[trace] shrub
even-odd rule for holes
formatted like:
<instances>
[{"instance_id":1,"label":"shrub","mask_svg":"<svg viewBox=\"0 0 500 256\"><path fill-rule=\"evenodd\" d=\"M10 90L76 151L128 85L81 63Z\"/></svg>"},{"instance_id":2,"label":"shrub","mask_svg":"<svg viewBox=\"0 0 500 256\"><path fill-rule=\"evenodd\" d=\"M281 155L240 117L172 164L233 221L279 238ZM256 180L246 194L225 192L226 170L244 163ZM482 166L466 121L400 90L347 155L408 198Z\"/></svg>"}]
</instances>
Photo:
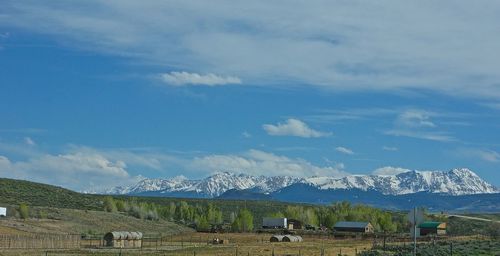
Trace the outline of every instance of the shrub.
<instances>
[{"instance_id":1,"label":"shrub","mask_svg":"<svg viewBox=\"0 0 500 256\"><path fill-rule=\"evenodd\" d=\"M19 213L21 218L24 219L28 219L30 216L29 212L29 208L27 204L23 203L22 202L19 206Z\"/></svg>"}]
</instances>

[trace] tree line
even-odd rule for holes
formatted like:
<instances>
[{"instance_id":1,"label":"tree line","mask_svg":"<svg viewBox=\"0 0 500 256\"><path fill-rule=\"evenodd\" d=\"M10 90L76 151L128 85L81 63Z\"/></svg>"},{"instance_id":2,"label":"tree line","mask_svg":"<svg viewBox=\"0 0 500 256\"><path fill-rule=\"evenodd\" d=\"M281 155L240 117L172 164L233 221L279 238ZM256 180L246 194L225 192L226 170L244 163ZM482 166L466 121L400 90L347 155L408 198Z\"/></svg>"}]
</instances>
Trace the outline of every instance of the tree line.
<instances>
[{"instance_id":1,"label":"tree line","mask_svg":"<svg viewBox=\"0 0 500 256\"><path fill-rule=\"evenodd\" d=\"M170 202L165 205L154 203L140 202L132 200L128 201L107 196L104 200L104 209L109 212L121 212L137 218L153 220L163 219L164 220L173 221L187 225L191 225L199 230L208 230L216 226L227 225L232 231L241 232L253 231L255 227L259 227L261 220L254 217L259 209L243 208L236 211L224 212L218 207L211 203L202 205L198 204L189 204L184 201ZM316 206L290 205L281 210L273 212L258 214L268 217L285 217L289 219L296 219L309 226L331 228L339 221L363 221L370 222L378 232L394 232L398 230L406 229L406 220L402 217L398 217L393 213L364 205L353 205L345 201L331 204L327 206Z\"/></svg>"}]
</instances>

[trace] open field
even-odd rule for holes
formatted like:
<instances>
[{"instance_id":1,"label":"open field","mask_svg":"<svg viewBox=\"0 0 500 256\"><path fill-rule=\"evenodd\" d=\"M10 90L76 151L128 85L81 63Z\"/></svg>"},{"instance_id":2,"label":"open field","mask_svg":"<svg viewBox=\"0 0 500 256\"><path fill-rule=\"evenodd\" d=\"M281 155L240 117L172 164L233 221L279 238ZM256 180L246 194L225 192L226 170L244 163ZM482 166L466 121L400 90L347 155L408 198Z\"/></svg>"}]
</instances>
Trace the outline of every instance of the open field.
<instances>
[{"instance_id":1,"label":"open field","mask_svg":"<svg viewBox=\"0 0 500 256\"><path fill-rule=\"evenodd\" d=\"M217 234L203 233L191 233L168 236L164 236L161 241L145 243L144 247L140 249L113 249L98 247L67 250L3 250L0 255L5 256L32 255L139 255L205 256L266 255L282 256L287 255L315 255L336 256L340 254L345 255L390 255L409 255L412 247L410 241L386 243L386 251L379 247L376 251L372 251L373 239L336 239L332 237L305 236L302 243L269 243L270 234L240 233ZM500 241L481 237L453 237L433 242L427 240L419 242L418 249L419 255L449 255L450 244L453 244L453 255L498 255L500 251ZM229 240L229 244L219 245L214 245L206 243L216 237Z\"/></svg>"},{"instance_id":2,"label":"open field","mask_svg":"<svg viewBox=\"0 0 500 256\"><path fill-rule=\"evenodd\" d=\"M152 221L140 219L118 213L111 213L100 211L65 209L51 208L36 208L36 210L44 209L47 213L47 218L43 219L37 219L33 218L24 220L15 218L8 218L0 219L0 231L3 234L18 234L37 233L60 234L102 234L111 230L122 230L141 231L144 233L155 233L172 234L193 232L193 230L184 226L162 220Z\"/></svg>"},{"instance_id":3,"label":"open field","mask_svg":"<svg viewBox=\"0 0 500 256\"><path fill-rule=\"evenodd\" d=\"M356 252L371 248L372 241L368 240L337 240L317 237L305 238L304 242L298 243L269 243L270 234L237 234L233 233L220 235L216 234L202 233L194 233L174 236L170 237L165 237L162 243L146 243L142 249L121 249L122 255L187 255L210 256L214 255L223 256L246 255L274 255L293 255L321 255L322 250L324 254L330 256L337 255L341 252L346 255L355 255ZM32 255L36 253L40 253L49 252L48 255L119 255L120 249L90 249L84 248L79 250L37 250L10 250L2 252L2 255ZM229 239L229 244L225 245L215 245L207 244L215 237L222 239Z\"/></svg>"}]
</instances>

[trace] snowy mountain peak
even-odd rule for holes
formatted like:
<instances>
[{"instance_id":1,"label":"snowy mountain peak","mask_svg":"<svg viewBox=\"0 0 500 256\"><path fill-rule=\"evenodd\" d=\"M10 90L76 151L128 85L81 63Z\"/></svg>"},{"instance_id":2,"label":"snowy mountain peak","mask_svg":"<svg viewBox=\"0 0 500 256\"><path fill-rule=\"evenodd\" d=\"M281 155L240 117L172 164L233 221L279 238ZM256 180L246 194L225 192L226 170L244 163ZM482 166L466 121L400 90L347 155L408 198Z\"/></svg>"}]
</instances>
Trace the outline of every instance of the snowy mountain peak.
<instances>
[{"instance_id":1,"label":"snowy mountain peak","mask_svg":"<svg viewBox=\"0 0 500 256\"><path fill-rule=\"evenodd\" d=\"M332 178L328 177L307 179L308 183L322 189L360 189L365 191L370 190L374 190L387 195L398 195L415 193L419 192L440 193L455 195L460 195L490 193L498 193L498 189L481 179L478 175L468 169L463 168L461 169L453 169L449 171L411 171L400 173L396 175L384 175L348 176L341 178Z\"/></svg>"},{"instance_id":2,"label":"snowy mountain peak","mask_svg":"<svg viewBox=\"0 0 500 256\"><path fill-rule=\"evenodd\" d=\"M207 178L199 180L189 180L181 175L170 179L145 179L132 186L126 187L116 187L105 192L109 194L134 194L146 192L175 193L194 193L206 197L216 197L231 189L242 190L249 190L260 193L271 193L297 183L309 184L323 190L332 189L358 189L366 191L373 190L388 195L398 195L415 193L419 192L440 193L452 195L461 195L491 193L498 193L498 189L486 182L471 170L464 168L447 171L411 171L400 173L396 175L351 175L340 178L332 177L319 177L301 178L286 176L253 176L242 173L238 174L227 172L217 172Z\"/></svg>"}]
</instances>

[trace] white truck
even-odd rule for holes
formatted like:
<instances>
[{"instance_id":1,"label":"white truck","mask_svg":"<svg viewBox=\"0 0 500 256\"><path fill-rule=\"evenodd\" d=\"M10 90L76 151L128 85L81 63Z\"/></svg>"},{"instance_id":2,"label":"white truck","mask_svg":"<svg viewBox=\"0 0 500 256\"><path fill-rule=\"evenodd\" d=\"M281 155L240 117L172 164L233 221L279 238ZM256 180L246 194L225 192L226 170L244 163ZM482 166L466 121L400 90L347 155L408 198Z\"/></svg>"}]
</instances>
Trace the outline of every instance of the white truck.
<instances>
[{"instance_id":1,"label":"white truck","mask_svg":"<svg viewBox=\"0 0 500 256\"><path fill-rule=\"evenodd\" d=\"M263 220L262 228L265 229L285 229L287 226L287 218L276 218L264 217Z\"/></svg>"},{"instance_id":2,"label":"white truck","mask_svg":"<svg viewBox=\"0 0 500 256\"><path fill-rule=\"evenodd\" d=\"M0 207L0 217L6 217L7 215L7 209L4 207Z\"/></svg>"}]
</instances>

